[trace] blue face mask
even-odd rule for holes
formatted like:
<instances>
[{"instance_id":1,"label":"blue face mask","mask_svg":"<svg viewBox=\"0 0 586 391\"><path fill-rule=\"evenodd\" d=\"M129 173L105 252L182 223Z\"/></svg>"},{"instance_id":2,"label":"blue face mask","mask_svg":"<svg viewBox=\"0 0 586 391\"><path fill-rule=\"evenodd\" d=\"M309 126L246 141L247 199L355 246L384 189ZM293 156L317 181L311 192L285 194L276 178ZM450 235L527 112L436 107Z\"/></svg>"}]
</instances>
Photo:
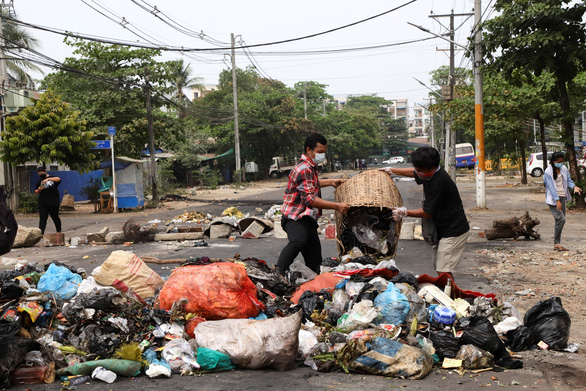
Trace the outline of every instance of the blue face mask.
<instances>
[{"instance_id":1,"label":"blue face mask","mask_svg":"<svg viewBox=\"0 0 586 391\"><path fill-rule=\"evenodd\" d=\"M560 168L564 165L563 161L562 163L554 163L555 167Z\"/></svg>"}]
</instances>

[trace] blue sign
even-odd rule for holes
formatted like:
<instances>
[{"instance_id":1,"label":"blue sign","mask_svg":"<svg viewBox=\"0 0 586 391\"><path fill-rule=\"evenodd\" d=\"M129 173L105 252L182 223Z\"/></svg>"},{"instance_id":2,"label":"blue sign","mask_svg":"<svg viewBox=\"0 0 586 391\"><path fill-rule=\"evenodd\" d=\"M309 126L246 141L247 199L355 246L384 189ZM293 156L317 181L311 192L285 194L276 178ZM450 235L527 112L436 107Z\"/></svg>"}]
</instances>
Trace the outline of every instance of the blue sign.
<instances>
[{"instance_id":1,"label":"blue sign","mask_svg":"<svg viewBox=\"0 0 586 391\"><path fill-rule=\"evenodd\" d=\"M90 149L111 149L111 147L110 140L91 140L96 143L96 146L90 147Z\"/></svg>"},{"instance_id":2,"label":"blue sign","mask_svg":"<svg viewBox=\"0 0 586 391\"><path fill-rule=\"evenodd\" d=\"M111 135L116 135L116 128L112 126L108 126L108 134Z\"/></svg>"}]
</instances>

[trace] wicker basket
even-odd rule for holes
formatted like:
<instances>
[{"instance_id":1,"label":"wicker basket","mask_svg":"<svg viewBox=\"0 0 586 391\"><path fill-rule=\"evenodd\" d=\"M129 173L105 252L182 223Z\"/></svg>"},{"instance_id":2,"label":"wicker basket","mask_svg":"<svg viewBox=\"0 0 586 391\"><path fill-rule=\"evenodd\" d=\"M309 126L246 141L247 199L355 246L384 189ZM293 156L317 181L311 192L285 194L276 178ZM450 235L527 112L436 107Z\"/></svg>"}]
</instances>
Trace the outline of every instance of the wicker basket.
<instances>
[{"instance_id":1,"label":"wicker basket","mask_svg":"<svg viewBox=\"0 0 586 391\"><path fill-rule=\"evenodd\" d=\"M388 174L376 169L372 169L363 172L349 179L336 189L335 196L336 202L344 202L353 204L346 216L336 212L336 232L339 254L344 255L352 248L344 248L343 237L347 230L351 230L365 216L376 216L380 222L389 226L388 248L388 252L384 254L377 249L366 246L366 252L377 257L381 256L386 258L395 256L398 239L402 222L396 223L392 217L392 208L403 206L403 200L394 182Z\"/></svg>"}]
</instances>

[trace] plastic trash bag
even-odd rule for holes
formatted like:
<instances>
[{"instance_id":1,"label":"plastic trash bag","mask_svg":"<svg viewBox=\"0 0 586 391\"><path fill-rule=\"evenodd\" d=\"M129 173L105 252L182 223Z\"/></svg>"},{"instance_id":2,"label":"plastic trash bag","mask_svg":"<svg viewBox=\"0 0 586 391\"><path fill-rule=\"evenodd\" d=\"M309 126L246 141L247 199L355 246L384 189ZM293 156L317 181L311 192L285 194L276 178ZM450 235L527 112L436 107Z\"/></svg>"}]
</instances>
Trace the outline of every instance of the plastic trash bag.
<instances>
[{"instance_id":1,"label":"plastic trash bag","mask_svg":"<svg viewBox=\"0 0 586 391\"><path fill-rule=\"evenodd\" d=\"M345 286L346 291L349 297L353 298L354 297L358 296L358 295L364 287L366 283L362 282L358 282L348 281Z\"/></svg>"},{"instance_id":2,"label":"plastic trash bag","mask_svg":"<svg viewBox=\"0 0 586 391\"><path fill-rule=\"evenodd\" d=\"M363 300L354 305L350 311L339 318L337 322L339 330L343 332L348 333L357 329L365 329L379 314L379 308L373 307L373 302L369 300Z\"/></svg>"},{"instance_id":3,"label":"plastic trash bag","mask_svg":"<svg viewBox=\"0 0 586 391\"><path fill-rule=\"evenodd\" d=\"M422 379L431 371L433 363L432 357L419 348L411 346L383 337L379 337L372 342L367 344L368 351L354 360L349 364L351 369L372 374L394 377L399 377L413 379Z\"/></svg>"},{"instance_id":4,"label":"plastic trash bag","mask_svg":"<svg viewBox=\"0 0 586 391\"><path fill-rule=\"evenodd\" d=\"M308 267L305 264L301 259L297 259L290 265L289 269L291 273L295 272L299 272L303 278L307 281L313 280L319 274L317 274L312 270Z\"/></svg>"},{"instance_id":5,"label":"plastic trash bag","mask_svg":"<svg viewBox=\"0 0 586 391\"><path fill-rule=\"evenodd\" d=\"M132 377L140 374L141 364L140 362L120 359L105 359L101 360L89 361L62 368L56 371L56 376L85 375L91 375L94 370L99 367L103 367L108 370L113 372L121 376Z\"/></svg>"},{"instance_id":6,"label":"plastic trash bag","mask_svg":"<svg viewBox=\"0 0 586 391\"><path fill-rule=\"evenodd\" d=\"M350 302L350 298L347 293L345 289L336 289L333 293L332 298L333 304L333 308L334 308L340 311L345 311L349 302Z\"/></svg>"},{"instance_id":7,"label":"plastic trash bag","mask_svg":"<svg viewBox=\"0 0 586 391\"><path fill-rule=\"evenodd\" d=\"M569 315L562 306L561 297L553 297L543 301L539 302L527 311L524 318L524 325L530 329L533 338L536 343L542 341L548 344L550 349L561 350L567 347L569 337L571 322Z\"/></svg>"},{"instance_id":8,"label":"plastic trash bag","mask_svg":"<svg viewBox=\"0 0 586 391\"><path fill-rule=\"evenodd\" d=\"M490 321L485 317L477 316L469 317L469 323L462 335L461 339L464 344L471 344L483 349L493 354L497 365L513 369L518 368L522 368L522 362L518 361L512 360L504 344L499 337Z\"/></svg>"},{"instance_id":9,"label":"plastic trash bag","mask_svg":"<svg viewBox=\"0 0 586 391\"><path fill-rule=\"evenodd\" d=\"M189 343L185 340L181 338L170 340L164 347L162 354L163 359L168 363L173 373L180 373L189 371L200 368L195 358L195 352Z\"/></svg>"},{"instance_id":10,"label":"plastic trash bag","mask_svg":"<svg viewBox=\"0 0 586 391\"><path fill-rule=\"evenodd\" d=\"M418 318L418 322L425 322L427 319L427 310L425 301L417 292L413 286L406 283L396 283L395 286L406 296L410 306L409 311L406 318L406 322L409 323L411 322L414 316Z\"/></svg>"},{"instance_id":11,"label":"plastic trash bag","mask_svg":"<svg viewBox=\"0 0 586 391\"><path fill-rule=\"evenodd\" d=\"M382 235L383 235L381 231L372 227L379 222L379 218L377 216L369 215L363 215L358 222L352 226L352 231L357 239L363 244L375 250L380 251Z\"/></svg>"},{"instance_id":12,"label":"plastic trash bag","mask_svg":"<svg viewBox=\"0 0 586 391\"><path fill-rule=\"evenodd\" d=\"M309 354L311 350L318 342L317 338L314 334L309 331L305 330L299 330L299 338L298 359L304 360Z\"/></svg>"},{"instance_id":13,"label":"plastic trash bag","mask_svg":"<svg viewBox=\"0 0 586 391\"><path fill-rule=\"evenodd\" d=\"M158 359L157 353L153 349L148 349L143 353L143 357L147 362L149 364L145 374L151 378L154 378L163 375L167 377L171 377L171 368L169 364L163 360Z\"/></svg>"},{"instance_id":14,"label":"plastic trash bag","mask_svg":"<svg viewBox=\"0 0 586 391\"><path fill-rule=\"evenodd\" d=\"M535 343L530 328L523 326L521 326L516 329L508 332L506 335L507 339L505 343L508 348L512 351L516 352L530 349Z\"/></svg>"},{"instance_id":15,"label":"plastic trash bag","mask_svg":"<svg viewBox=\"0 0 586 391\"><path fill-rule=\"evenodd\" d=\"M512 316L506 318L502 321L496 325L494 326L495 330L499 336L503 336L504 335L508 332L516 329L520 326L522 325L522 324L521 320L516 317Z\"/></svg>"},{"instance_id":16,"label":"plastic trash bag","mask_svg":"<svg viewBox=\"0 0 586 391\"><path fill-rule=\"evenodd\" d=\"M391 282L396 283L406 283L412 286L413 286L417 285L418 281L416 277L412 274L407 272L399 272L396 276L391 279Z\"/></svg>"},{"instance_id":17,"label":"plastic trash bag","mask_svg":"<svg viewBox=\"0 0 586 391\"><path fill-rule=\"evenodd\" d=\"M252 369L273 368L279 370L286 370L294 368L299 344L299 332L303 313L300 311L287 317L263 320L235 319L228 319L216 321L207 321L200 324L194 329L194 338L189 343L195 348L203 347L216 350L227 355L237 367Z\"/></svg>"},{"instance_id":18,"label":"plastic trash bag","mask_svg":"<svg viewBox=\"0 0 586 391\"><path fill-rule=\"evenodd\" d=\"M389 282L387 289L376 297L374 304L375 307L380 307L380 314L374 321L375 324L391 324L395 325L404 324L410 309L410 305L406 296L399 291L395 284Z\"/></svg>"},{"instance_id":19,"label":"plastic trash bag","mask_svg":"<svg viewBox=\"0 0 586 391\"><path fill-rule=\"evenodd\" d=\"M257 298L257 288L247 275L244 267L240 264L227 262L204 265L192 265L180 267L174 270L163 287L159 296L160 308L170 310L175 302L183 298L188 300L185 310L190 313L195 313L204 318L210 320L229 318L247 318L257 316L264 306Z\"/></svg>"},{"instance_id":20,"label":"plastic trash bag","mask_svg":"<svg viewBox=\"0 0 586 391\"><path fill-rule=\"evenodd\" d=\"M218 351L206 348L200 347L197 350L197 361L200 366L200 369L205 370L231 370L236 368L232 363L228 356Z\"/></svg>"},{"instance_id":21,"label":"plastic trash bag","mask_svg":"<svg viewBox=\"0 0 586 391\"><path fill-rule=\"evenodd\" d=\"M34 349L38 348L39 344L32 340L18 337L12 338L0 338L0 358L0 389L4 389L10 385L10 374L23 360L26 354L31 348Z\"/></svg>"},{"instance_id":22,"label":"plastic trash bag","mask_svg":"<svg viewBox=\"0 0 586 391\"><path fill-rule=\"evenodd\" d=\"M55 295L56 298L62 300L68 300L72 298L76 295L78 288L82 281L82 277L78 274L73 273L65 267L54 265L56 264L51 264L45 273L41 277L37 286L37 289L42 292L50 292Z\"/></svg>"},{"instance_id":23,"label":"plastic trash bag","mask_svg":"<svg viewBox=\"0 0 586 391\"><path fill-rule=\"evenodd\" d=\"M494 362L494 356L490 353L478 347L473 345L468 344L462 346L459 351L455 358L462 361L462 366L467 369L478 369L487 368L492 366Z\"/></svg>"},{"instance_id":24,"label":"plastic trash bag","mask_svg":"<svg viewBox=\"0 0 586 391\"><path fill-rule=\"evenodd\" d=\"M461 344L459 340L455 337L453 333L442 330L438 331L432 331L430 335L431 340L435 349L437 355L442 359L446 357L449 358L455 358L460 349Z\"/></svg>"},{"instance_id":25,"label":"plastic trash bag","mask_svg":"<svg viewBox=\"0 0 586 391\"><path fill-rule=\"evenodd\" d=\"M304 292L299 300L299 304L302 308L305 319L311 320L311 316L313 312L317 310L319 312L324 309L324 305L326 301L331 301L331 294L326 291L314 292L309 290Z\"/></svg>"}]
</instances>

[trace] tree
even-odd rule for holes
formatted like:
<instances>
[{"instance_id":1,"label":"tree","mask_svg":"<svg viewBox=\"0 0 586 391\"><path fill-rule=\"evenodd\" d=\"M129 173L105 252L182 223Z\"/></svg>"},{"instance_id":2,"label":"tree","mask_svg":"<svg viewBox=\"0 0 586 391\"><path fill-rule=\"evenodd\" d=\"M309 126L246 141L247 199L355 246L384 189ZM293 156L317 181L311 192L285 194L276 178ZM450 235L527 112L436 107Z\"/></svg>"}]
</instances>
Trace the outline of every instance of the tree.
<instances>
[{"instance_id":1,"label":"tree","mask_svg":"<svg viewBox=\"0 0 586 391\"><path fill-rule=\"evenodd\" d=\"M190 100L185 93L185 89L202 89L205 87L201 83L203 79L198 77L191 77L191 68L190 64L185 64L184 60L180 59L173 62L171 66L171 76L170 85L173 90L173 99L177 105L177 113L179 118L183 119L188 115L186 107Z\"/></svg>"},{"instance_id":2,"label":"tree","mask_svg":"<svg viewBox=\"0 0 586 391\"><path fill-rule=\"evenodd\" d=\"M307 117L310 119L327 114L327 112L332 110L333 105L327 103L333 100L333 98L326 90L327 85L312 81L301 81L294 84L294 90L297 92L297 96L301 99L305 96L307 100Z\"/></svg>"},{"instance_id":3,"label":"tree","mask_svg":"<svg viewBox=\"0 0 586 391\"><path fill-rule=\"evenodd\" d=\"M574 144L574 136L573 123L584 99L576 101L571 99L574 80L579 73L585 70L586 58L586 24L582 21L586 10L586 3L567 0L497 0L494 6L499 15L484 24L485 31L483 39L486 50L488 62L487 66L497 72L501 72L507 81L517 85L523 82L515 73L520 70L528 80L545 72L551 73L556 81L556 100L560 106L561 122L564 131L563 139L568 157L571 175L580 183L582 175L578 169ZM583 197L577 197L577 207L586 209L586 204Z\"/></svg>"},{"instance_id":4,"label":"tree","mask_svg":"<svg viewBox=\"0 0 586 391\"><path fill-rule=\"evenodd\" d=\"M164 97L172 92L170 86L172 79L171 72L174 62L159 62L155 59L160 56L160 51L152 49L133 49L117 45L108 45L96 42L86 42L67 38L66 42L75 48L74 53L77 57L66 58L64 65L58 72L47 75L44 81L46 86L62 96L64 100L70 103L74 109L79 110L81 118L87 122L87 127L97 136L107 136L107 126L115 126L117 131L115 148L118 154L139 158L148 140L146 114L145 75L148 70L153 93L152 104L153 109L155 140L159 143L169 137L169 132L178 130L178 126L169 126L169 122L174 120L173 116L159 110L170 101Z\"/></svg>"},{"instance_id":5,"label":"tree","mask_svg":"<svg viewBox=\"0 0 586 391\"><path fill-rule=\"evenodd\" d=\"M46 164L57 162L64 164L76 171L87 172L96 167L96 157L91 151L93 132L85 132L85 123L79 119L79 112L73 110L56 95L51 91L47 91L37 100L33 99L35 105L26 107L16 116L6 118L6 129L0 142L1 159L15 165L24 164L29 161L35 161Z\"/></svg>"},{"instance_id":6,"label":"tree","mask_svg":"<svg viewBox=\"0 0 586 391\"><path fill-rule=\"evenodd\" d=\"M19 51L23 49L34 49L38 44L37 40L30 35L27 31L9 19L2 18L2 35L5 42L5 58L7 71L8 83L13 85L17 83L23 83L29 86L34 86L34 81L29 72L34 71L42 73L41 69L31 62L9 54L13 50ZM4 8L0 12L5 13Z\"/></svg>"}]
</instances>

